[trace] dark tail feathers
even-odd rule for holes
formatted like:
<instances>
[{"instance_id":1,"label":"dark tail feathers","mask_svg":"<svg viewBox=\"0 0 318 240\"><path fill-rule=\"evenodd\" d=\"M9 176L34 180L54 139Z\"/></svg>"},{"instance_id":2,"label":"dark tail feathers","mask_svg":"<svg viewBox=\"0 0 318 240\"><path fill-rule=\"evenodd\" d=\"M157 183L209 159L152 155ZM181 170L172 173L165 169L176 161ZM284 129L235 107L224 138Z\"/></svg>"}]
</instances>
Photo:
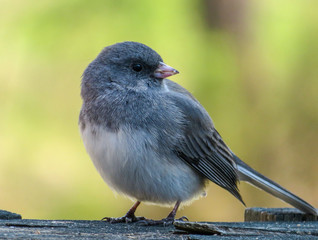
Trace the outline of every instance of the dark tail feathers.
<instances>
[{"instance_id":1,"label":"dark tail feathers","mask_svg":"<svg viewBox=\"0 0 318 240\"><path fill-rule=\"evenodd\" d=\"M256 171L250 167L241 160L235 155L235 161L237 165L239 179L242 181L246 181L255 186L290 204L296 208L306 213L317 215L317 210L312 206L308 203L292 193L282 187L278 184L266 177Z\"/></svg>"}]
</instances>

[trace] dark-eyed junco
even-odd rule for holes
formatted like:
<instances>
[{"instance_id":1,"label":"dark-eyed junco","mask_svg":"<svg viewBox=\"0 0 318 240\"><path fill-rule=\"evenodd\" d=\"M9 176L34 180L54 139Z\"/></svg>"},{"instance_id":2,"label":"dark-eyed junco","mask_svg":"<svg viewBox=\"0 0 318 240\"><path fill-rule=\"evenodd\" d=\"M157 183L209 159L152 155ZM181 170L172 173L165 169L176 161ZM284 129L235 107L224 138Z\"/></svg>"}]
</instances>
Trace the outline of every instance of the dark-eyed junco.
<instances>
[{"instance_id":1,"label":"dark-eyed junco","mask_svg":"<svg viewBox=\"0 0 318 240\"><path fill-rule=\"evenodd\" d=\"M123 194L137 201L124 217L118 218L105 218L111 222L132 222L142 220L150 224L156 224L173 222L179 205L197 198L205 193L205 188L209 180L227 190L243 203L236 183L241 180L248 182L283 200L304 212L317 215L316 209L309 204L266 177L257 172L242 161L228 148L215 128L210 116L199 102L184 88L166 78L179 72L175 69L165 64L162 59L155 51L143 44L135 42L123 42L106 47L86 69L83 75L81 94L83 102L79 120L80 129L85 147L98 171L108 185L115 191ZM176 205L168 217L158 221L135 217L135 210L141 202L147 202L166 205Z\"/></svg>"}]
</instances>

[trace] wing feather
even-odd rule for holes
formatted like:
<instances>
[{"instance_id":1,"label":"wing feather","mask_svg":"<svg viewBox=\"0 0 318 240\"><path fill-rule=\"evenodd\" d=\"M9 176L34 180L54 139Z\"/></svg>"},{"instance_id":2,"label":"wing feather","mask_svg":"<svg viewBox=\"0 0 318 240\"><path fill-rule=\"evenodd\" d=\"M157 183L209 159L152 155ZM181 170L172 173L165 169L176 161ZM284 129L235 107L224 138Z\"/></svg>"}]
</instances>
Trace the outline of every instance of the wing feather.
<instances>
[{"instance_id":1,"label":"wing feather","mask_svg":"<svg viewBox=\"0 0 318 240\"><path fill-rule=\"evenodd\" d=\"M183 130L182 134L180 134L179 140L174 149L177 155L200 174L230 192L244 204L239 192L237 185L239 180L236 165L231 150L226 145L219 134L214 127L213 123L209 115L196 99L185 89L179 85L169 80L165 79L164 82L170 91L166 91L167 97L171 99L171 104L174 104L180 111L184 117Z\"/></svg>"}]
</instances>

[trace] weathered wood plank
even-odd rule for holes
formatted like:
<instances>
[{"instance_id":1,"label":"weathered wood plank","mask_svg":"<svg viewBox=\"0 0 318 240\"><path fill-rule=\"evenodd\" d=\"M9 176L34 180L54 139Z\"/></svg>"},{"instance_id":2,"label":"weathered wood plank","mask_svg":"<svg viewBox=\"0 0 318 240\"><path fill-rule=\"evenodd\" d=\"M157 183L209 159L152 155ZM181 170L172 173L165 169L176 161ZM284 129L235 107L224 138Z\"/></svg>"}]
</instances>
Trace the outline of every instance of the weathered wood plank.
<instances>
[{"instance_id":1,"label":"weathered wood plank","mask_svg":"<svg viewBox=\"0 0 318 240\"><path fill-rule=\"evenodd\" d=\"M219 222L215 223L205 222L188 222L176 221L174 224L177 229L186 231L190 233L205 234L210 234L223 236L250 237L254 236L264 237L268 236L272 237L291 238L307 237L312 237L316 236L318 239L318 222L252 222L245 222L229 223Z\"/></svg>"},{"instance_id":2,"label":"weathered wood plank","mask_svg":"<svg viewBox=\"0 0 318 240\"><path fill-rule=\"evenodd\" d=\"M20 220L0 220L0 239L33 239L37 240L42 239L46 240L57 239L130 239L170 239L174 240L189 239L253 239L258 238L283 239L288 238L289 240L296 239L307 239L318 238L318 221L306 222L248 222L226 223L202 223L180 222L176 221L176 228L173 226L164 227L160 226L142 226L135 223L131 224L112 224L100 221L46 220L33 220L24 219ZM208 228L213 230L206 230Z\"/></svg>"},{"instance_id":3,"label":"weathered wood plank","mask_svg":"<svg viewBox=\"0 0 318 240\"><path fill-rule=\"evenodd\" d=\"M263 222L270 221L317 221L317 216L316 216L309 214L304 213L297 209L293 208L247 208L245 211L244 219L246 222L253 221L259 221Z\"/></svg>"},{"instance_id":4,"label":"weathered wood plank","mask_svg":"<svg viewBox=\"0 0 318 240\"><path fill-rule=\"evenodd\" d=\"M178 235L173 234L174 228L173 226L167 227L146 227L135 224L112 224L101 221L95 221L51 220L35 220L23 219L21 220L0 220L0 239L32 239L36 240L67 239L115 239L127 239L131 238L140 239L183 239Z\"/></svg>"},{"instance_id":5,"label":"weathered wood plank","mask_svg":"<svg viewBox=\"0 0 318 240\"><path fill-rule=\"evenodd\" d=\"M318 221L294 222L285 222L281 221L275 222L218 222L214 223L208 222L190 222L176 221L174 226L143 226L136 223L128 224L112 224L102 221L58 220L41 220L19 219L12 219L6 220L0 220L0 239L33 239L37 240L41 239L45 240L60 239L77 239L81 240L108 239L169 239L175 240L188 239L248 239L287 239L291 240L296 239L318 239Z\"/></svg>"},{"instance_id":6,"label":"weathered wood plank","mask_svg":"<svg viewBox=\"0 0 318 240\"><path fill-rule=\"evenodd\" d=\"M22 218L20 214L13 213L8 211L2 210L0 210L0 219L5 220L16 219L20 219Z\"/></svg>"}]
</instances>

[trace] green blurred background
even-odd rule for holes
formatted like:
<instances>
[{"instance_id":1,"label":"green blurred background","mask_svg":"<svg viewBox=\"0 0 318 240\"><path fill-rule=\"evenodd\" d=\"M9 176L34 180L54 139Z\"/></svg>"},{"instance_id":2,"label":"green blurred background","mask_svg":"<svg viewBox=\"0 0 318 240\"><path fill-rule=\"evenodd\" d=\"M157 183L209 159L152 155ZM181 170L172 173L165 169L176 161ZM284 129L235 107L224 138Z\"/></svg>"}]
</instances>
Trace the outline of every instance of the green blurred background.
<instances>
[{"instance_id":1,"label":"green blurred background","mask_svg":"<svg viewBox=\"0 0 318 240\"><path fill-rule=\"evenodd\" d=\"M77 124L81 104L80 93L81 74L89 62L93 60L103 47L120 41L131 40L145 43L160 53L166 63L178 69L181 73L171 78L192 92L210 113L218 130L234 152L255 168L318 207L318 146L318 13L318 1L255 1L235 0L221 1L169 0L153 1L141 0L137 1L121 0L112 1L54 0L0 0L0 208L20 213L25 218L64 219L100 219L106 216L122 216L132 204L129 200L113 194L98 174L85 151L80 136ZM227 192L210 183L208 196L181 210L177 216L187 215L190 220L233 221L243 220L244 206ZM288 205L242 182L240 189L247 206L276 207L287 207ZM158 219L166 216L171 209L142 205L136 214Z\"/></svg>"}]
</instances>

